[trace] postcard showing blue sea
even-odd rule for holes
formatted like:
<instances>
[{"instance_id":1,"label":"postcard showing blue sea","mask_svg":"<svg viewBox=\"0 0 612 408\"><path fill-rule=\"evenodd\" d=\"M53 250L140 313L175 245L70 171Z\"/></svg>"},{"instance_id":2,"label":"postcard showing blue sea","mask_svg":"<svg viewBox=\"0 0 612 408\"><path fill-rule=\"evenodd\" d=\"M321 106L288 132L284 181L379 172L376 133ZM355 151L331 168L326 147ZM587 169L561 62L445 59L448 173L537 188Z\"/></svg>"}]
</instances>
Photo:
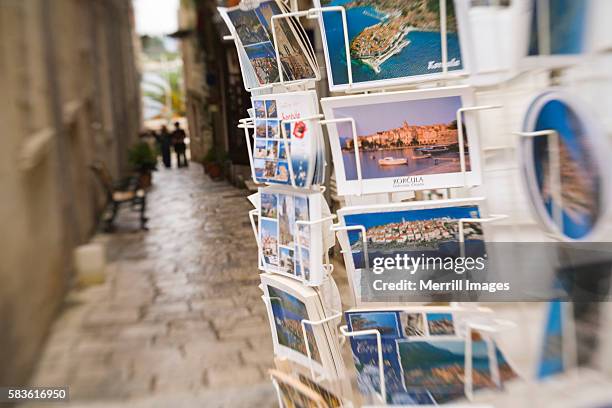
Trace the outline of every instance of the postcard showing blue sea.
<instances>
[{"instance_id":1,"label":"postcard showing blue sea","mask_svg":"<svg viewBox=\"0 0 612 408\"><path fill-rule=\"evenodd\" d=\"M333 117L338 118L352 118L356 121L357 144L361 174L364 180L395 177L457 173L461 171L456 112L463 106L461 96L449 96L432 98L350 106L333 108ZM355 144L351 124L340 122L337 126L346 181L358 180L357 165L355 154ZM472 171L468 141L471 137L464 128L465 157L466 171Z\"/></svg>"},{"instance_id":2,"label":"postcard showing blue sea","mask_svg":"<svg viewBox=\"0 0 612 408\"><path fill-rule=\"evenodd\" d=\"M353 83L362 83L383 80L389 80L441 73L442 68L439 0L321 0L321 6L343 6L346 11ZM341 12L323 12L323 25L327 55L332 87L349 83ZM463 69L463 65L453 1L447 1L447 28L448 71Z\"/></svg>"},{"instance_id":3,"label":"postcard showing blue sea","mask_svg":"<svg viewBox=\"0 0 612 408\"><path fill-rule=\"evenodd\" d=\"M375 258L382 257L393 257L398 254L407 254L412 257L455 257L459 255L458 220L464 218L478 218L480 214L478 205L467 205L438 208L417 209L383 212L375 212L344 215L344 221L347 226L363 226L366 230L368 257L371 267ZM480 224L466 222L464 225L465 255L474 257L485 256L485 246L483 234ZM363 242L360 231L349 231L348 236L356 269L365 267L363 249Z\"/></svg>"},{"instance_id":4,"label":"postcard showing blue sea","mask_svg":"<svg viewBox=\"0 0 612 408\"><path fill-rule=\"evenodd\" d=\"M397 346L407 392L427 392L438 404L464 397L465 367L465 340L461 339L439 341L398 341ZM487 344L483 339L472 341L472 381L474 390L489 388L494 389L498 388L491 375L490 363ZM495 346L495 352L501 384L516 377L516 374L509 364L500 350Z\"/></svg>"}]
</instances>

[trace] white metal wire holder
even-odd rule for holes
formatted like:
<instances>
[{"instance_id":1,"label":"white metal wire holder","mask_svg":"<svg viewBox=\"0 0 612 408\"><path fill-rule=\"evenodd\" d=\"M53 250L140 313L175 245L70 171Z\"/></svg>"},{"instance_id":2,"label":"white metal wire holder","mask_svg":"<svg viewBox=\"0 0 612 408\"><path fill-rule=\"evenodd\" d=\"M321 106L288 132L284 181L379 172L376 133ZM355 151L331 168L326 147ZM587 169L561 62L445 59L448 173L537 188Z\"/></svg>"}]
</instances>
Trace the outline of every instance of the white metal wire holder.
<instances>
[{"instance_id":1,"label":"white metal wire holder","mask_svg":"<svg viewBox=\"0 0 612 408\"><path fill-rule=\"evenodd\" d=\"M540 137L547 137L549 157L549 177L551 200L551 208L553 224L558 230L556 232L554 227L549 235L555 239L560 240L564 229L562 207L563 209L562 197L561 174L560 138L559 133L555 130L548 129L539 131L527 132L514 132L514 135L519 136L519 144L524 144L524 139Z\"/></svg>"},{"instance_id":2,"label":"white metal wire holder","mask_svg":"<svg viewBox=\"0 0 612 408\"><path fill-rule=\"evenodd\" d=\"M309 233L313 230L310 228L314 225L334 220L337 217L335 213L320 219L311 221L299 220L295 222L297 229L296 234L297 238L298 256L300 262L301 272L301 279L303 283L307 283L303 259L303 255L302 246L300 242L301 236L300 230L300 226L309 227ZM327 253L327 249L323 248L322 249L324 257L327 261L327 263L323 263L322 268L325 276L327 277L329 261L329 257L325 258L325 254Z\"/></svg>"},{"instance_id":3,"label":"white metal wire holder","mask_svg":"<svg viewBox=\"0 0 612 408\"><path fill-rule=\"evenodd\" d=\"M367 233L366 229L363 225L359 225L349 226L337 224L333 224L331 227L331 230L337 233L340 231L360 231L362 236L362 241L364 257L364 264L366 273L369 273L369 258L367 240Z\"/></svg>"},{"instance_id":4,"label":"white metal wire holder","mask_svg":"<svg viewBox=\"0 0 612 408\"><path fill-rule=\"evenodd\" d=\"M464 357L465 374L464 381L464 392L468 400L472 401L474 397L473 386L473 366L472 343L472 332L477 331L483 334L486 334L485 339L487 346L489 365L492 380L499 389L502 386L494 339L491 337L503 330L507 330L516 327L516 323L500 319L492 319L492 324L473 322L466 324L466 335Z\"/></svg>"},{"instance_id":5,"label":"white metal wire holder","mask_svg":"<svg viewBox=\"0 0 612 408\"><path fill-rule=\"evenodd\" d=\"M368 330L352 331L348 331L348 327L345 325L340 327L340 332L342 336L347 337L355 337L376 335L377 352L380 387L380 394L376 393L382 404L386 406L387 397L385 380L384 369L384 361L382 347L382 338L381 334L378 330L372 329Z\"/></svg>"},{"instance_id":6,"label":"white metal wire holder","mask_svg":"<svg viewBox=\"0 0 612 408\"><path fill-rule=\"evenodd\" d=\"M326 379L323 377L317 377L313 365L313 361L307 335L306 325L313 326L317 326L330 323L334 321L342 318L342 312L333 311L334 314L330 316L320 320L315 321L306 319L301 319L301 325L304 342L306 347L307 355L309 362L309 366L311 377L315 382L321 381Z\"/></svg>"},{"instance_id":7,"label":"white metal wire holder","mask_svg":"<svg viewBox=\"0 0 612 408\"><path fill-rule=\"evenodd\" d=\"M458 135L458 141L460 165L460 169L462 174L463 180L463 187L468 187L466 164L465 155L465 148L463 126L464 121L463 119L464 113L469 113L482 111L489 110L499 109L503 108L503 105L483 105L481 106L464 107L457 110L456 115ZM481 174L482 172L483 164L481 162Z\"/></svg>"},{"instance_id":8,"label":"white metal wire holder","mask_svg":"<svg viewBox=\"0 0 612 408\"><path fill-rule=\"evenodd\" d=\"M259 230L257 225L257 221L255 221L255 216L259 217L259 209L254 209L249 211L249 217L251 224L255 237L256 242L258 249L258 269L263 270L263 257L262 259L263 249L261 243L259 239Z\"/></svg>"},{"instance_id":9,"label":"white metal wire holder","mask_svg":"<svg viewBox=\"0 0 612 408\"><path fill-rule=\"evenodd\" d=\"M358 135L357 137L356 123L354 118L336 118L338 119L321 120L319 124L326 125L349 122L351 126L353 138L353 142L355 153L356 167L357 173L357 177L359 184L359 193L356 195L361 196L363 193L363 183L361 161L359 156Z\"/></svg>"},{"instance_id":10,"label":"white metal wire holder","mask_svg":"<svg viewBox=\"0 0 612 408\"><path fill-rule=\"evenodd\" d=\"M460 256L465 258L465 246L464 223L468 222L473 223L477 223L484 224L497 222L510 217L505 214L492 214L486 218L461 218L456 221L458 224L458 235L460 247Z\"/></svg>"}]
</instances>

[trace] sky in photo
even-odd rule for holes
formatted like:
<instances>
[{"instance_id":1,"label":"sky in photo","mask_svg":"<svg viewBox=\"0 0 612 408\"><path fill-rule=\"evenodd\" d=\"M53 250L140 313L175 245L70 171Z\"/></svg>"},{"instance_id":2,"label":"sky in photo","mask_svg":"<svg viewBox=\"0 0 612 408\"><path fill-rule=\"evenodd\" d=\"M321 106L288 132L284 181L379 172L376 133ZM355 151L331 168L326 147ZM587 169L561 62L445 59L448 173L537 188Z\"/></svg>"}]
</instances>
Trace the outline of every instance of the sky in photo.
<instances>
[{"instance_id":1,"label":"sky in photo","mask_svg":"<svg viewBox=\"0 0 612 408\"><path fill-rule=\"evenodd\" d=\"M419 125L446 124L456 119L456 112L461 106L461 99L458 95L452 97L396 102L372 104L365 103L359 106L337 108L333 109L335 119L351 117L356 120L357 132L359 136L369 135L381 131L401 127L405 121L410 125ZM343 139L352 137L349 123L338 125L340 136Z\"/></svg>"}]
</instances>

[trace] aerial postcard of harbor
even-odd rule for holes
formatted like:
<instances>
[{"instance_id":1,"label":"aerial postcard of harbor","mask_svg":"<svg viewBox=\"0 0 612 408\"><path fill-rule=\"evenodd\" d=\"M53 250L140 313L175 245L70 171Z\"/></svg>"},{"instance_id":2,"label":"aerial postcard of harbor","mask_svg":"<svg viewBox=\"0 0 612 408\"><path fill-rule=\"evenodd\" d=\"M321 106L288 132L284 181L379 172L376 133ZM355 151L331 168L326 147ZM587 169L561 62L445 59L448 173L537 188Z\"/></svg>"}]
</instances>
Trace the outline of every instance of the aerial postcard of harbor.
<instances>
[{"instance_id":1,"label":"aerial postcard of harbor","mask_svg":"<svg viewBox=\"0 0 612 408\"><path fill-rule=\"evenodd\" d=\"M353 82L357 84L374 81L388 80L442 73L442 67L439 0L320 0L321 7L344 6L346 13ZM339 89L349 83L343 29L341 14L336 12L323 13L323 26L331 86ZM447 1L447 47L448 51L447 66L449 71L462 70L463 65L453 1Z\"/></svg>"},{"instance_id":2,"label":"aerial postcard of harbor","mask_svg":"<svg viewBox=\"0 0 612 408\"><path fill-rule=\"evenodd\" d=\"M428 257L433 258L457 258L460 254L459 229L457 220L464 218L478 218L480 214L478 205L468 205L437 208L383 212L376 212L344 215L344 221L347 226L363 226L366 230L368 257L371 268L375 258L393 257L406 254L412 258ZM486 251L483 232L481 224L465 222L463 231L465 248L465 256L477 258L485 256ZM363 248L363 243L360 231L349 231L348 236L355 268L361 268L365 267ZM424 263L419 266L428 270L435 270L439 265Z\"/></svg>"},{"instance_id":3,"label":"aerial postcard of harbor","mask_svg":"<svg viewBox=\"0 0 612 408\"><path fill-rule=\"evenodd\" d=\"M356 122L359 157L363 180L410 176L417 176L456 173L461 172L456 113L462 106L461 96L444 97L333 108L333 116L337 118L353 118ZM338 124L337 128L344 167L345 180L349 181L358 180L355 146L351 124L347 122ZM468 133L464 128L464 152L466 171L471 171Z\"/></svg>"}]
</instances>

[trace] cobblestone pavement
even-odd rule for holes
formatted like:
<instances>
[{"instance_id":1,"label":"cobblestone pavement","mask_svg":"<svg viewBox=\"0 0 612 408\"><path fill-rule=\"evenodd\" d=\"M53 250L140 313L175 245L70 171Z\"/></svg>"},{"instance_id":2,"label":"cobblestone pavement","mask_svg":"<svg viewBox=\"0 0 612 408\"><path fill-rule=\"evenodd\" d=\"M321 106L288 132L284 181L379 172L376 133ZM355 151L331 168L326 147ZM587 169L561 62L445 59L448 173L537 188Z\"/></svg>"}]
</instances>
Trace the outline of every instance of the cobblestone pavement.
<instances>
[{"instance_id":1,"label":"cobblestone pavement","mask_svg":"<svg viewBox=\"0 0 612 408\"><path fill-rule=\"evenodd\" d=\"M246 197L247 193L222 182L214 182L205 177L200 166L193 164L187 169L162 170L154 174L154 186L148 198L149 232L133 232L138 224L136 216L123 215L118 219L119 232L100 238L106 241L111 260L105 284L72 291L67 298L64 309L53 327L32 381L33 386L70 386L70 406L99 407L120 406L141 407L275 407L276 398L266 374L273 361L272 347L265 309L260 297L255 242L247 213L252 208Z\"/></svg>"}]
</instances>

